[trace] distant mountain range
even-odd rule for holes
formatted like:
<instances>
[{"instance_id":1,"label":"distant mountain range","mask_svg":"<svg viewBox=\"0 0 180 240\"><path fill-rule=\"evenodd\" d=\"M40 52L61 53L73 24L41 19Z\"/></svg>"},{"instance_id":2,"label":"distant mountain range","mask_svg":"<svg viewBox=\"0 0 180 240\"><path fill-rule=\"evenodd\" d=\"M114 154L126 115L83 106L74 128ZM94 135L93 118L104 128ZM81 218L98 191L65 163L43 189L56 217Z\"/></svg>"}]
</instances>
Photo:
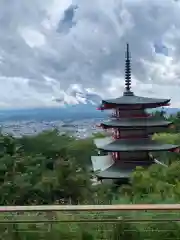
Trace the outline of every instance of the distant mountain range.
<instances>
[{"instance_id":1,"label":"distant mountain range","mask_svg":"<svg viewBox=\"0 0 180 240\"><path fill-rule=\"evenodd\" d=\"M46 108L24 109L4 110L0 110L0 120L1 122L8 121L32 121L30 120L39 121L46 121L67 120L76 120L92 118L100 118L105 117L107 116L107 112L105 112L97 111L95 105L90 103L85 103L87 104L66 105L63 107ZM164 109L168 115L177 113L180 109L176 108L166 108Z\"/></svg>"},{"instance_id":2,"label":"distant mountain range","mask_svg":"<svg viewBox=\"0 0 180 240\"><path fill-rule=\"evenodd\" d=\"M64 96L63 97L58 99L54 99L55 102L59 103L60 107L42 108L24 109L2 110L0 110L0 121L27 121L31 120L38 121L45 121L68 120L75 120L93 118L100 118L104 116L107 116L107 113L104 113L100 111L97 111L96 109L101 100L100 96L94 93L89 93L85 91L76 90L72 90L70 94L74 99L74 104L69 104Z\"/></svg>"},{"instance_id":3,"label":"distant mountain range","mask_svg":"<svg viewBox=\"0 0 180 240\"><path fill-rule=\"evenodd\" d=\"M1 122L8 121L27 121L31 120L38 121L47 121L66 120L70 119L75 120L91 118L99 118L104 116L106 114L99 111L97 111L95 106L91 104L78 104L76 105L72 105L64 107L44 108L27 109L7 110L0 110L0 120Z\"/></svg>"}]
</instances>

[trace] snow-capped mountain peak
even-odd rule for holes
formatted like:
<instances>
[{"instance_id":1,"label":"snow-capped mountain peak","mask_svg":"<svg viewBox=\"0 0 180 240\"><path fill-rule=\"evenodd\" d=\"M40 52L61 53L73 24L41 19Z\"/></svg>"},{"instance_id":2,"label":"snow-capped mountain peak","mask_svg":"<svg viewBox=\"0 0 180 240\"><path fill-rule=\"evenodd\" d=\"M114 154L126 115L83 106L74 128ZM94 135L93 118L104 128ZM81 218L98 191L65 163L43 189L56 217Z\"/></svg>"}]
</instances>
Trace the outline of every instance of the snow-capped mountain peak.
<instances>
[{"instance_id":1,"label":"snow-capped mountain peak","mask_svg":"<svg viewBox=\"0 0 180 240\"><path fill-rule=\"evenodd\" d=\"M69 105L84 104L88 104L95 105L99 104L102 99L100 95L89 90L86 90L76 86L77 87L71 87L68 91L61 94L61 97L53 99L55 101L61 105L65 105L65 106Z\"/></svg>"}]
</instances>

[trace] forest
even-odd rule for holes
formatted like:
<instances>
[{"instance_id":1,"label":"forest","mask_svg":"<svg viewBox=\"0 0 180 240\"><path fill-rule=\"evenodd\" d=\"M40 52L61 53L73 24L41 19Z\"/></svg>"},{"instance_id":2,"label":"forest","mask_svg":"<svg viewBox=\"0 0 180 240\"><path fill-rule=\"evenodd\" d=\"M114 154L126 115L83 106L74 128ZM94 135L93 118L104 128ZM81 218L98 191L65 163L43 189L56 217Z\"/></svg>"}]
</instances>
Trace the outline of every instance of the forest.
<instances>
[{"instance_id":1,"label":"forest","mask_svg":"<svg viewBox=\"0 0 180 240\"><path fill-rule=\"evenodd\" d=\"M176 153L161 153L156 156L161 161L168 165L168 167L163 167L159 165L155 164L146 170L139 167L133 172L130 180L131 184L122 186L115 189L113 185L109 184L92 185L93 174L90 169L90 157L95 154L96 150L92 140L97 136L95 135L87 139L79 139L60 133L56 129L52 131L46 131L34 136L25 136L21 138L16 138L12 136L0 134L0 205L33 205L56 204L120 204L153 203L180 203L180 154ZM94 225L87 223L85 228L80 223L64 224L56 223L52 224L50 231L47 231L47 225L43 224L39 225L30 223L23 224L0 224L0 239L7 240L14 239L12 240L47 239L50 237L54 240L58 239L113 239L111 240L120 239L150 239L154 240L159 239L180 239L180 226L179 222L158 223L151 221L141 224L137 223L133 224L120 221L122 222L111 224L99 223ZM178 115L167 117L174 122L174 127L161 134L156 134L152 137L162 142L180 144L180 113L176 113ZM155 213L147 214L146 212L138 213L133 211L130 213L122 212L105 214L104 218L118 217L120 215L123 217L146 216L151 220L159 217L159 213ZM89 218L97 217L97 213L87 213ZM63 214L57 214L55 217L61 219L65 217ZM12 214L11 218L15 219L21 217L16 214ZM8 217L1 214L0 221ZM34 218L38 218L38 214L29 217ZM180 213L175 213L176 217L179 218ZM158 112L154 114L158 118ZM75 220L78 216L73 216ZM45 218L48 216L41 216Z\"/></svg>"}]
</instances>

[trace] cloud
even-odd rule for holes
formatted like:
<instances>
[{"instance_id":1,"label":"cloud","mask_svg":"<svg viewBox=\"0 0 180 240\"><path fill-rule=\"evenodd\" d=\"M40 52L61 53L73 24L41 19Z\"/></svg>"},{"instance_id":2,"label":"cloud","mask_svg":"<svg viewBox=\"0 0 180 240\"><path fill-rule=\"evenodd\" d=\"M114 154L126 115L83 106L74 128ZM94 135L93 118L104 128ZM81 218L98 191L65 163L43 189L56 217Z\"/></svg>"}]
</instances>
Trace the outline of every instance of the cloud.
<instances>
[{"instance_id":1,"label":"cloud","mask_svg":"<svg viewBox=\"0 0 180 240\"><path fill-rule=\"evenodd\" d=\"M75 93L74 86L86 92L89 88L93 93L97 93L104 97L120 96L124 87L124 56L125 44L128 40L131 49L133 78L133 89L136 94L145 96L170 97L174 106L180 106L179 86L180 82L180 5L179 1L167 0L93 0L89 1L79 0L33 0L29 1L19 0L1 0L0 6L0 107L21 107L58 105L53 99L62 99L76 103L80 97Z\"/></svg>"},{"instance_id":2,"label":"cloud","mask_svg":"<svg viewBox=\"0 0 180 240\"><path fill-rule=\"evenodd\" d=\"M24 38L25 42L29 45L29 47L33 48L36 47L40 47L45 44L45 39L44 35L34 29L26 28L24 29L20 29L19 32L20 30L20 35Z\"/></svg>"}]
</instances>

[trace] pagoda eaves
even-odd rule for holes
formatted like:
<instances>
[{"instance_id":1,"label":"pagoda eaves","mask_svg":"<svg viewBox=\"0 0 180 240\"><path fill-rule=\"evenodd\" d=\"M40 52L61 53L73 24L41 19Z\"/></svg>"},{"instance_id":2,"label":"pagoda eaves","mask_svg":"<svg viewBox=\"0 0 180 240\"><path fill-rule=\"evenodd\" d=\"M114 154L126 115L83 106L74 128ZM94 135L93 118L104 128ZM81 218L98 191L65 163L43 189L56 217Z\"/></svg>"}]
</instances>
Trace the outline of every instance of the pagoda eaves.
<instances>
[{"instance_id":1,"label":"pagoda eaves","mask_svg":"<svg viewBox=\"0 0 180 240\"><path fill-rule=\"evenodd\" d=\"M105 122L101 123L101 126L107 128L113 128L111 127L118 128L127 128L134 127L132 128L148 127L160 127L164 126L166 127L172 124L172 122L162 119L157 119L153 117L148 117L150 118L123 118L112 120Z\"/></svg>"},{"instance_id":2,"label":"pagoda eaves","mask_svg":"<svg viewBox=\"0 0 180 240\"><path fill-rule=\"evenodd\" d=\"M176 145L159 143L158 141L153 140L146 138L143 138L139 139L119 139L115 140L112 142L99 148L101 150L109 152L131 152L148 151L152 151L150 152L157 151L162 151L175 150L178 146Z\"/></svg>"},{"instance_id":3,"label":"pagoda eaves","mask_svg":"<svg viewBox=\"0 0 180 240\"><path fill-rule=\"evenodd\" d=\"M155 98L141 97L133 95L134 96L124 96L117 98L105 100L102 101L102 104L107 104L124 105L143 105L145 107L149 105L157 105L155 106L161 105L165 105L169 103L170 101L170 99L163 99Z\"/></svg>"}]
</instances>

